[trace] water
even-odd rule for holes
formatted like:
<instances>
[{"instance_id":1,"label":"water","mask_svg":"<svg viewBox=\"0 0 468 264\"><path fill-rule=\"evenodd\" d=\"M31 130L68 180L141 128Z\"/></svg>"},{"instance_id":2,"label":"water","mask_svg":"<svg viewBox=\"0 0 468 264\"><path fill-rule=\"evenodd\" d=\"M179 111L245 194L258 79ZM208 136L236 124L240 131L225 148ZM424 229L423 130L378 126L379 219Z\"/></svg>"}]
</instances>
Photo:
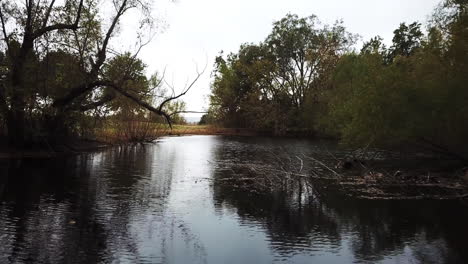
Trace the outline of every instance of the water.
<instances>
[{"instance_id":1,"label":"water","mask_svg":"<svg viewBox=\"0 0 468 264\"><path fill-rule=\"evenodd\" d=\"M320 196L302 194L300 200L294 191L257 193L236 189L221 183L220 179L227 177L242 177L242 173L256 173L237 169L243 163L250 163L259 168L276 163L269 158L276 158L278 164L282 164L280 153L290 153L292 157L322 150L331 151L336 155L344 154L327 143L293 139L237 138L210 136L167 137L155 144L123 148L115 148L92 154L45 161L3 161L0 166L0 263L233 263L468 263L468 207L461 202L407 201L366 201L347 198L339 194L322 190Z\"/></svg>"}]
</instances>

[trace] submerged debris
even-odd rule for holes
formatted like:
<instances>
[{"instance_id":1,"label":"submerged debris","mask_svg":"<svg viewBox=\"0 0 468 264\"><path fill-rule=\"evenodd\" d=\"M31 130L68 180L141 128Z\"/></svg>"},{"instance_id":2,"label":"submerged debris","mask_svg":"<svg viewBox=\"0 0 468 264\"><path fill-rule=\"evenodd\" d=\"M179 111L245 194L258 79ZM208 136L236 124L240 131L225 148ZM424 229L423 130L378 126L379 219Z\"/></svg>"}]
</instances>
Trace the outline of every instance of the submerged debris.
<instances>
[{"instance_id":1,"label":"submerged debris","mask_svg":"<svg viewBox=\"0 0 468 264\"><path fill-rule=\"evenodd\" d=\"M264 162L221 161L217 162L218 169L223 171L223 177L214 179L217 184L228 185L232 188L250 192L285 191L291 191L290 189L304 186L320 190L325 188L329 191L334 190L341 192L348 196L364 199L390 199L395 200L418 199L463 199L468 198L468 170L455 172L437 167L428 167L424 169L417 169L409 167L396 169L385 166L385 161L360 160L338 161L338 165L333 166L329 160L320 160L315 157L305 155L293 157L271 154L275 161Z\"/></svg>"}]
</instances>

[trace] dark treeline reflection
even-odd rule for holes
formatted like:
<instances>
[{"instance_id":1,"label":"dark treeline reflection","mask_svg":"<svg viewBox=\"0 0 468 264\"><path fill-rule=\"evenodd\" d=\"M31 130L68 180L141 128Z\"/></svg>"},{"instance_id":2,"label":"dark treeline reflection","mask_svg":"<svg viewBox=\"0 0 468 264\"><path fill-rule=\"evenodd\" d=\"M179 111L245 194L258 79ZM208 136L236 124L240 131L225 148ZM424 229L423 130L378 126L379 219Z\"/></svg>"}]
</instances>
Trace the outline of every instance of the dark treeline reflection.
<instances>
[{"instance_id":1,"label":"dark treeline reflection","mask_svg":"<svg viewBox=\"0 0 468 264\"><path fill-rule=\"evenodd\" d=\"M103 261L108 262L129 256L138 256L138 245L134 236L129 230L132 219L149 210L157 212L163 210L165 200L170 192L171 182L171 173L165 173L166 177L150 178L153 168L152 161L154 149L142 147L128 147L115 149L98 154L54 160L49 160L14 162L15 161L1 163L0 192L0 245L0 263L13 263L26 261L50 263L95 263ZM170 171L170 168L161 167L165 171Z\"/></svg>"},{"instance_id":2,"label":"dark treeline reflection","mask_svg":"<svg viewBox=\"0 0 468 264\"><path fill-rule=\"evenodd\" d=\"M456 202L414 201L365 201L346 198L323 186L308 184L304 181L291 183L279 191L253 192L227 184L223 179L258 173L280 173L277 169L282 166L287 170L298 170L299 154L310 155L325 148L337 155L345 155L345 151L339 151L329 143L294 139L236 138L205 136L164 138L161 143L110 149L99 153L49 160L0 161L0 263L214 263L268 263L275 262L298 263L468 263L466 244L468 240L468 215L466 205ZM304 159L302 173L309 174L310 167Z\"/></svg>"},{"instance_id":3,"label":"dark treeline reflection","mask_svg":"<svg viewBox=\"0 0 468 264\"><path fill-rule=\"evenodd\" d=\"M271 247L279 256L310 255L325 250L338 255L341 247L349 246L351 251L348 261L369 262L382 261L391 256L404 255L408 263L468 263L468 253L465 248L468 235L468 213L466 204L448 201L379 201L351 199L317 184L307 185L303 183L291 184L288 189L267 193L249 192L235 188L223 182L226 177L242 177L242 173L250 173L222 166L214 171L213 199L215 207L219 210L226 208L237 213L243 223L260 222L267 233ZM243 139L227 142L217 149L216 157L218 164L230 164L237 167L241 161L251 164L262 163L275 163L275 157L270 157L263 147L270 146L271 141L266 139L258 145ZM309 145L299 144L294 140L284 140L279 147L291 156L311 150ZM322 144L323 149L331 147ZM242 157L249 157L246 162ZM312 151L317 151L316 145ZM344 242L350 243L344 246Z\"/></svg>"},{"instance_id":4,"label":"dark treeline reflection","mask_svg":"<svg viewBox=\"0 0 468 264\"><path fill-rule=\"evenodd\" d=\"M75 252L77 257L93 262L99 260L99 252L106 247L105 243L106 239L103 224L95 219L95 205L97 192L94 184L86 185L91 188L85 188L77 182L83 179L89 179L90 172L89 167L90 160L81 158L77 160L31 161L18 162L13 161L8 164L2 164L2 187L0 213L0 225L2 229L0 262L4 263L25 261L58 262L56 261L73 262L74 255L63 255L63 252ZM83 227L80 222L73 225L66 224L78 218L86 219L87 226ZM78 243L67 243L67 241L81 241ZM80 244L80 248L75 247Z\"/></svg>"}]
</instances>

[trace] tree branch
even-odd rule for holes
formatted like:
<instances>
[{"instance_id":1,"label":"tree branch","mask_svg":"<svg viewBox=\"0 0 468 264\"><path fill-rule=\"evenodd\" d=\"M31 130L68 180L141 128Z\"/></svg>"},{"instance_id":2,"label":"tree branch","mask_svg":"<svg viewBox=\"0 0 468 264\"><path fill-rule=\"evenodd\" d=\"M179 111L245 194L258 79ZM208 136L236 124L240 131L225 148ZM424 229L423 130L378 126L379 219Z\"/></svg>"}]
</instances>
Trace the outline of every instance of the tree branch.
<instances>
[{"instance_id":1,"label":"tree branch","mask_svg":"<svg viewBox=\"0 0 468 264\"><path fill-rule=\"evenodd\" d=\"M78 108L78 110L84 112L89 110L94 109L107 103L115 99L116 95L114 94L108 94L104 96L99 100L88 104L87 105L83 105Z\"/></svg>"},{"instance_id":2,"label":"tree branch","mask_svg":"<svg viewBox=\"0 0 468 264\"><path fill-rule=\"evenodd\" d=\"M55 2L55 0L52 0L46 12L42 27L43 28L45 28L47 25L50 15L52 9Z\"/></svg>"},{"instance_id":3,"label":"tree branch","mask_svg":"<svg viewBox=\"0 0 468 264\"><path fill-rule=\"evenodd\" d=\"M172 129L172 124L171 120L170 115L165 112L160 110L141 100L135 96L122 89L118 86L111 82L107 84L109 85L108 86L112 88L124 96L130 99L139 105L156 114L164 117L166 120L171 129Z\"/></svg>"},{"instance_id":4,"label":"tree branch","mask_svg":"<svg viewBox=\"0 0 468 264\"><path fill-rule=\"evenodd\" d=\"M11 54L9 36L7 34L6 30L5 21L2 10L1 5L0 8L0 18L2 25L2 29L4 37L4 40L5 42L9 53Z\"/></svg>"},{"instance_id":5,"label":"tree branch","mask_svg":"<svg viewBox=\"0 0 468 264\"><path fill-rule=\"evenodd\" d=\"M108 86L110 82L106 81L102 81L98 80L90 83L87 83L77 86L70 91L67 95L54 101L55 102L51 105L54 107L63 107L70 103L76 98L86 93L91 91L95 88L101 86Z\"/></svg>"},{"instance_id":6,"label":"tree branch","mask_svg":"<svg viewBox=\"0 0 468 264\"><path fill-rule=\"evenodd\" d=\"M74 23L72 24L67 24L59 23L54 25L48 26L46 26L49 14L47 14L47 16L45 20L44 19L43 27L32 34L32 39L36 39L40 37L48 32L56 30L67 29L74 30L78 29L78 24L81 17L81 14L83 6L83 0L80 0L80 3L78 9L77 15ZM54 2L54 0L53 0L49 8L51 8ZM50 11L49 9L48 12Z\"/></svg>"},{"instance_id":7,"label":"tree branch","mask_svg":"<svg viewBox=\"0 0 468 264\"><path fill-rule=\"evenodd\" d=\"M197 75L196 77L188 87L183 92L178 95L174 96L172 96L166 99L159 105L158 110L161 112L165 104L171 101L179 98L187 93L199 79L206 69L206 64L205 67L202 72L198 72L197 70Z\"/></svg>"},{"instance_id":8,"label":"tree branch","mask_svg":"<svg viewBox=\"0 0 468 264\"><path fill-rule=\"evenodd\" d=\"M91 71L91 76L93 77L97 77L98 72L100 68L103 64L106 58L106 53L108 44L112 34L121 16L122 16L126 9L127 0L125 0L121 5L116 15L113 20L111 25L108 30L105 37L101 48L99 48L97 56L97 59Z\"/></svg>"},{"instance_id":9,"label":"tree branch","mask_svg":"<svg viewBox=\"0 0 468 264\"><path fill-rule=\"evenodd\" d=\"M210 112L204 111L175 111L177 112L170 113L169 116L173 116L177 114L186 113L193 113L206 114Z\"/></svg>"},{"instance_id":10,"label":"tree branch","mask_svg":"<svg viewBox=\"0 0 468 264\"><path fill-rule=\"evenodd\" d=\"M89 80L95 80L89 83L80 85L74 88L65 96L56 100L53 104L54 107L62 107L68 104L81 95L86 93L92 90L96 87L106 85L101 81L97 80L100 68L104 64L106 57L106 52L108 43L117 23L119 19L125 11L127 0L125 0L120 7L116 15L113 20L111 25L107 32L104 40L102 46L98 50L97 55L97 59L95 62L91 60L92 62L92 68L89 74Z\"/></svg>"}]
</instances>

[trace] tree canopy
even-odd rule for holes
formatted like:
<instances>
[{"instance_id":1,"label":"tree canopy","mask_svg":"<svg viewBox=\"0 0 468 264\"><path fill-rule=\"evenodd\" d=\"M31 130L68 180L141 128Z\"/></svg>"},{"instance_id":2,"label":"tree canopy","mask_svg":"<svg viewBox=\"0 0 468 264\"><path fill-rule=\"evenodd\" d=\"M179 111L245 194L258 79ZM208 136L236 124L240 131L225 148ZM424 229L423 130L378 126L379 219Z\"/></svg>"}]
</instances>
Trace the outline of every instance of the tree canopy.
<instances>
[{"instance_id":1,"label":"tree canopy","mask_svg":"<svg viewBox=\"0 0 468 264\"><path fill-rule=\"evenodd\" d=\"M146 65L137 57L138 53L145 44L145 32L149 32L154 23L150 13L151 7L149 2L130 0L105 1L99 5L108 7L106 14L111 15L107 17L98 9L98 2L91 0L70 0L58 2L54 0L40 1L28 0L24 3L17 1L4 1L0 2L1 42L0 40L2 70L0 92L0 116L4 122L11 145L22 146L39 140L37 136L55 139L61 136L66 136L82 125L80 121L91 115L130 113L141 115L149 111L164 118L169 124L175 115L171 111L175 109L172 101L179 99L191 87L187 87L179 94L162 94L161 82L148 79L145 75ZM139 27L141 32L137 33L139 47L133 55L127 51L119 52L112 48L112 40L118 33L121 18L131 10L139 11L141 19ZM180 110L182 106L180 102L175 102L176 108ZM156 95L161 96L159 101L154 99Z\"/></svg>"},{"instance_id":2,"label":"tree canopy","mask_svg":"<svg viewBox=\"0 0 468 264\"><path fill-rule=\"evenodd\" d=\"M315 16L300 18L296 15L288 14L286 17L274 23L272 32L267 37L264 42L258 44L245 44L241 46L237 54L229 54L226 59L220 56L216 59L215 70L211 99L213 111L220 121L229 126L247 126L262 129L272 129L281 134L288 125L298 126L302 121L298 118L305 110L306 101L318 102L327 86L331 71L341 55L354 43L355 37L347 32L340 21L331 26L326 25L322 26Z\"/></svg>"},{"instance_id":3,"label":"tree canopy","mask_svg":"<svg viewBox=\"0 0 468 264\"><path fill-rule=\"evenodd\" d=\"M243 44L237 53L228 55L226 59L222 56L217 58L211 98L211 118L230 126L266 129L277 134L283 134L289 130L305 129L317 134L338 137L349 145L362 146L371 144L390 147L416 145L467 160L468 108L468 92L466 85L468 81L468 0L446 0L436 9L425 31L419 22L403 23L395 30L391 45L387 48L382 38L377 36L364 43L359 52L352 48L356 37L345 30L342 22L337 22L333 26L321 25L315 15L303 18L289 14L273 24L273 29L264 42L257 44Z\"/></svg>"}]
</instances>

